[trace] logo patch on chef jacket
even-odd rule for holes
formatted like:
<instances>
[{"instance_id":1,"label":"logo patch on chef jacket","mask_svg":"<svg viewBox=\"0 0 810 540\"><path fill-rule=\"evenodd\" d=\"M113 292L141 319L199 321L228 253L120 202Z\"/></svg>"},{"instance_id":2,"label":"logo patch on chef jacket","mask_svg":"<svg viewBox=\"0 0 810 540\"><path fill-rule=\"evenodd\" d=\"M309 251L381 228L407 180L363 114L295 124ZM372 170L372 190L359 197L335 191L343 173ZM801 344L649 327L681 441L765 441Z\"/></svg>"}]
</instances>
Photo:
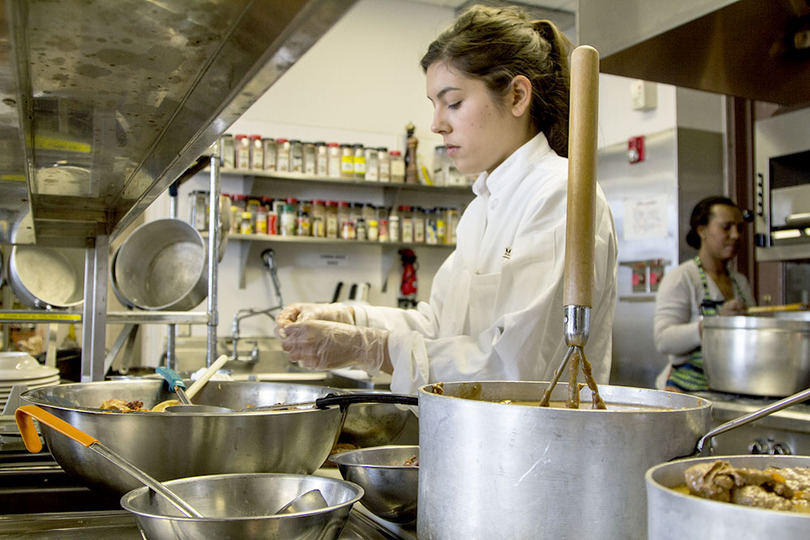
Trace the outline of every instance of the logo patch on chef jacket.
<instances>
[{"instance_id":1,"label":"logo patch on chef jacket","mask_svg":"<svg viewBox=\"0 0 810 540\"><path fill-rule=\"evenodd\" d=\"M511 254L512 250L511 246L507 246L505 249L503 256L503 259L507 260L511 259Z\"/></svg>"}]
</instances>

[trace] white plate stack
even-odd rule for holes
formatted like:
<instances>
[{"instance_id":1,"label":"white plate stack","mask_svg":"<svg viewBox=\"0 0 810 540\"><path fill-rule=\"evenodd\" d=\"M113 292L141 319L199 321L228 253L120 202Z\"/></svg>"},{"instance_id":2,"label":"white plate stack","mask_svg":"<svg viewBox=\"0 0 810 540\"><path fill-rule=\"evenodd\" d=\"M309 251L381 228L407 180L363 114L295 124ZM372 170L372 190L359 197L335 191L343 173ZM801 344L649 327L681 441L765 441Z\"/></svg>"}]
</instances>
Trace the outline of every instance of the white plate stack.
<instances>
[{"instance_id":1,"label":"white plate stack","mask_svg":"<svg viewBox=\"0 0 810 540\"><path fill-rule=\"evenodd\" d=\"M36 388L57 384L61 381L58 368L41 365L36 359L24 352L0 352L0 411L5 406L13 386L23 384L30 390Z\"/></svg>"}]
</instances>

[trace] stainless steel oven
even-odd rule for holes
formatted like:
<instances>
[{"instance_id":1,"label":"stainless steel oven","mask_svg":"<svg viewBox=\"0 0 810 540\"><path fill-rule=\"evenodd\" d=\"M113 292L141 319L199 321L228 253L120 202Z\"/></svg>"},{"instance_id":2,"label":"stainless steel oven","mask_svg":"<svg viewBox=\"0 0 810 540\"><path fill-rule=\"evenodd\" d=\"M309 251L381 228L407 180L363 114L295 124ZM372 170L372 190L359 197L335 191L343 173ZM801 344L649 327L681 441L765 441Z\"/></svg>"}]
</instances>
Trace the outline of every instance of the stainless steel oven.
<instances>
[{"instance_id":1,"label":"stainless steel oven","mask_svg":"<svg viewBox=\"0 0 810 540\"><path fill-rule=\"evenodd\" d=\"M756 204L755 237L757 261L782 261L810 259L810 107L794 112L775 116L758 122L755 129Z\"/></svg>"}]
</instances>

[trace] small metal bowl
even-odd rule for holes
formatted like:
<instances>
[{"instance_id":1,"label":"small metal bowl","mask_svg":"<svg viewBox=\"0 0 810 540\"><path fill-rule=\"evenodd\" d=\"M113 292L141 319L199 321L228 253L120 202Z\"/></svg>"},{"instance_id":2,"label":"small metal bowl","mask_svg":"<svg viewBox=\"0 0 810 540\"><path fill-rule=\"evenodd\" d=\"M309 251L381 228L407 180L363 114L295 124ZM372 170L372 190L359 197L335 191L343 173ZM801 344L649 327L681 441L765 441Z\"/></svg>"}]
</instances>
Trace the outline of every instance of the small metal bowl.
<instances>
[{"instance_id":1,"label":"small metal bowl","mask_svg":"<svg viewBox=\"0 0 810 540\"><path fill-rule=\"evenodd\" d=\"M410 409L396 404L388 403L359 403L348 406L346 417L339 438L339 442L353 445L361 448L381 446L396 443L407 443L412 441L397 440L403 432L408 422L415 415ZM385 390L369 390L363 389L362 393L392 393Z\"/></svg>"},{"instance_id":2,"label":"small metal bowl","mask_svg":"<svg viewBox=\"0 0 810 540\"><path fill-rule=\"evenodd\" d=\"M418 465L405 465L414 456L418 463L419 453L419 446L407 446L385 446L364 448L340 453L329 458L337 465L343 479L359 485L366 491L360 503L377 516L393 523L406 524L414 523L417 516L418 482Z\"/></svg>"},{"instance_id":3,"label":"small metal bowl","mask_svg":"<svg viewBox=\"0 0 810 540\"><path fill-rule=\"evenodd\" d=\"M254 474L226 474L194 477L168 481L163 483L206 517L202 518L185 517L165 499L145 486L126 493L121 500L121 506L133 514L139 528L147 540L202 539L238 538L247 540L293 538L312 538L335 540L339 538L348 520L352 507L364 493L361 487L346 481L309 475L296 475L258 473ZM308 511L280 514L275 513L295 497L312 489L318 489L330 506Z\"/></svg>"}]
</instances>

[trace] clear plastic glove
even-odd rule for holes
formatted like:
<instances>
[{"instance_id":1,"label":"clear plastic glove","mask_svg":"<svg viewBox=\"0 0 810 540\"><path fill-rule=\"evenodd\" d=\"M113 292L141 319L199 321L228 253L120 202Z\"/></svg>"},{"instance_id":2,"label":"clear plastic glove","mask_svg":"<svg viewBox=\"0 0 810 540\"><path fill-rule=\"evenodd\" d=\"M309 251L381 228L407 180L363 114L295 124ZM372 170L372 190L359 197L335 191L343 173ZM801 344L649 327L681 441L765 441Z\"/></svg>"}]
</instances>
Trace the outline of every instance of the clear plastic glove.
<instances>
[{"instance_id":1,"label":"clear plastic glove","mask_svg":"<svg viewBox=\"0 0 810 540\"><path fill-rule=\"evenodd\" d=\"M361 327L335 322L309 319L284 326L285 335L282 341L282 349L288 353L291 360L308 369L323 370L355 366L365 370L371 375L378 374L386 358L388 331L382 329Z\"/></svg>"},{"instance_id":2,"label":"clear plastic glove","mask_svg":"<svg viewBox=\"0 0 810 540\"><path fill-rule=\"evenodd\" d=\"M293 303L284 308L276 317L276 321L277 325L283 328L289 324L306 320L319 320L336 322L353 325L355 324L354 313L352 308L341 303Z\"/></svg>"}]
</instances>

